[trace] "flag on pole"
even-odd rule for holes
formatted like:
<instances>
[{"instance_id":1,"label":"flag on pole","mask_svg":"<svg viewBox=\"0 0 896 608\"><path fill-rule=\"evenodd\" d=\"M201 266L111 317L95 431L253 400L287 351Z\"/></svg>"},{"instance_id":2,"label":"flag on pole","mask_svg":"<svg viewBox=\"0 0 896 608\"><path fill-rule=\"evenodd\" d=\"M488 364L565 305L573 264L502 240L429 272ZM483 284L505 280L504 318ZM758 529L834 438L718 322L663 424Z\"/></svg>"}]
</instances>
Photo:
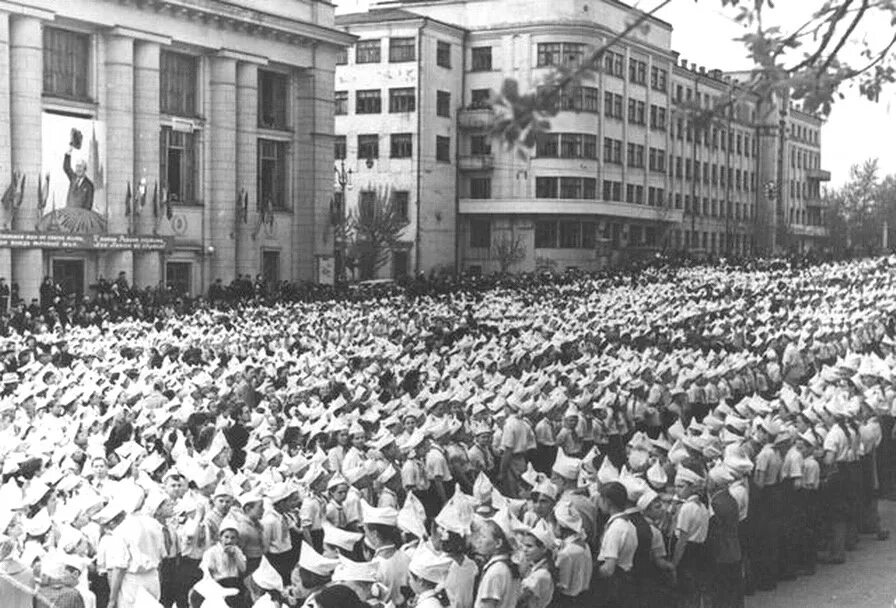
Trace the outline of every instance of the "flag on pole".
<instances>
[{"instance_id":1,"label":"flag on pole","mask_svg":"<svg viewBox=\"0 0 896 608\"><path fill-rule=\"evenodd\" d=\"M131 185L129 181L127 183L127 187L125 201L125 213L128 217L132 215L132 194Z\"/></svg>"},{"instance_id":2,"label":"flag on pole","mask_svg":"<svg viewBox=\"0 0 896 608\"><path fill-rule=\"evenodd\" d=\"M166 209L166 218L170 221L173 217L173 208L171 199L167 188L163 188L163 198Z\"/></svg>"},{"instance_id":3,"label":"flag on pole","mask_svg":"<svg viewBox=\"0 0 896 608\"><path fill-rule=\"evenodd\" d=\"M153 216L154 218L158 218L160 214L158 191L158 184L157 180L154 184L153 194L152 198Z\"/></svg>"},{"instance_id":4,"label":"flag on pole","mask_svg":"<svg viewBox=\"0 0 896 608\"><path fill-rule=\"evenodd\" d=\"M243 188L242 195L242 207L241 212L242 220L244 224L248 223L248 195L247 191Z\"/></svg>"}]
</instances>

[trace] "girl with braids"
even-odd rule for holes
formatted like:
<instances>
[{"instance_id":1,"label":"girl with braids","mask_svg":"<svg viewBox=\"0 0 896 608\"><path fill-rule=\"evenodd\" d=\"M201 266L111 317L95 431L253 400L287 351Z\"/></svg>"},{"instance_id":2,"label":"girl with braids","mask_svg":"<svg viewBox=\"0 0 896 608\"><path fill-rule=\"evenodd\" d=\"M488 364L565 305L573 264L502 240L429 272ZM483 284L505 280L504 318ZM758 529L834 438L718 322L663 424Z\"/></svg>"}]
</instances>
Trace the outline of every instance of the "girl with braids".
<instances>
[{"instance_id":1,"label":"girl with braids","mask_svg":"<svg viewBox=\"0 0 896 608\"><path fill-rule=\"evenodd\" d=\"M518 569L511 559L512 550L507 535L493 519L480 522L473 534L472 541L474 551L485 560L481 572L479 585L474 602L474 608L516 608L521 583Z\"/></svg>"}]
</instances>

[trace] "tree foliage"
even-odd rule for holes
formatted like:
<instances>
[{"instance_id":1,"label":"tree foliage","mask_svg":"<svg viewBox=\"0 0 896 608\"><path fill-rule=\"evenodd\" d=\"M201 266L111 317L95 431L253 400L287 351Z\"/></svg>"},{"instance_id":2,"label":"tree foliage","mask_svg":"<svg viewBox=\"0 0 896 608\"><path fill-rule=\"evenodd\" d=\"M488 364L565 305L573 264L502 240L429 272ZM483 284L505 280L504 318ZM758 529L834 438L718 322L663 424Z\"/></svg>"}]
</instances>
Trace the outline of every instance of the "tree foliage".
<instances>
[{"instance_id":1,"label":"tree foliage","mask_svg":"<svg viewBox=\"0 0 896 608\"><path fill-rule=\"evenodd\" d=\"M736 40L744 46L746 58L752 66L749 78L737 92L713 108L687 108L697 123L705 122L746 98L768 101L787 98L800 104L805 112L827 115L847 84L855 85L862 96L875 101L879 98L882 88L896 80L894 69L894 45L896 41L896 0L825 0L820 6L806 1L806 12L802 25L790 31L768 23L768 10L774 8L774 0L701 0L705 2L719 2L747 32ZM631 36L648 33L653 15L673 1L659 0L652 10L637 13L622 31L597 48L579 65L573 67L557 66L534 91L522 92L516 79L505 79L500 91L493 93L493 105L500 110L492 133L522 151L532 148L540 134L550 130L550 121L559 111L561 97L571 92L582 80L600 70L606 51ZM890 24L893 33L888 40L875 41L859 36L861 26L882 21ZM851 49L846 43L861 45L856 57L845 57Z\"/></svg>"},{"instance_id":2,"label":"tree foliage","mask_svg":"<svg viewBox=\"0 0 896 608\"><path fill-rule=\"evenodd\" d=\"M360 200L357 208L351 210L344 225L344 233L342 237L347 245L346 264L350 269L359 268L361 279L372 279L390 260L392 251L396 248L408 223L403 210L397 205L390 188L382 187L375 191L371 201Z\"/></svg>"},{"instance_id":3,"label":"tree foliage","mask_svg":"<svg viewBox=\"0 0 896 608\"><path fill-rule=\"evenodd\" d=\"M892 175L880 179L877 159L868 159L863 164L851 166L849 181L840 188L828 190L824 193L823 201L826 209L826 221L830 236L832 248L837 252L851 251L871 253L883 245L883 225L896 226L896 176Z\"/></svg>"},{"instance_id":4,"label":"tree foliage","mask_svg":"<svg viewBox=\"0 0 896 608\"><path fill-rule=\"evenodd\" d=\"M520 235L512 236L508 234L504 234L493 246L493 255L498 261L501 273L507 273L511 267L521 262L525 259L526 252Z\"/></svg>"}]
</instances>

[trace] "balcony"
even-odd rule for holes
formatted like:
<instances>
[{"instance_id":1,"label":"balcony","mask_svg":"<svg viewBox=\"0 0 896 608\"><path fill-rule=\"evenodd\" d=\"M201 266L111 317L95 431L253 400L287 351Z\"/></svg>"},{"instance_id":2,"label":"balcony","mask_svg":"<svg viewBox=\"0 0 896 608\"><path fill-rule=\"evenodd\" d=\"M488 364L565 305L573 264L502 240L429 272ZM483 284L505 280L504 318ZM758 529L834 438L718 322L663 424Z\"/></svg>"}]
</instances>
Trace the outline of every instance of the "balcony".
<instances>
[{"instance_id":1,"label":"balcony","mask_svg":"<svg viewBox=\"0 0 896 608\"><path fill-rule=\"evenodd\" d=\"M487 130L491 128L495 119L495 114L493 109L489 107L477 107L472 106L467 108L461 109L458 113L458 122L459 128L467 130Z\"/></svg>"},{"instance_id":2,"label":"balcony","mask_svg":"<svg viewBox=\"0 0 896 608\"><path fill-rule=\"evenodd\" d=\"M463 155L458 158L458 168L463 171L486 171L494 169L494 157L491 155L483 155Z\"/></svg>"},{"instance_id":3,"label":"balcony","mask_svg":"<svg viewBox=\"0 0 896 608\"><path fill-rule=\"evenodd\" d=\"M807 177L812 180L825 181L830 181L831 177L831 172L826 170L820 169L808 169L807 172Z\"/></svg>"}]
</instances>

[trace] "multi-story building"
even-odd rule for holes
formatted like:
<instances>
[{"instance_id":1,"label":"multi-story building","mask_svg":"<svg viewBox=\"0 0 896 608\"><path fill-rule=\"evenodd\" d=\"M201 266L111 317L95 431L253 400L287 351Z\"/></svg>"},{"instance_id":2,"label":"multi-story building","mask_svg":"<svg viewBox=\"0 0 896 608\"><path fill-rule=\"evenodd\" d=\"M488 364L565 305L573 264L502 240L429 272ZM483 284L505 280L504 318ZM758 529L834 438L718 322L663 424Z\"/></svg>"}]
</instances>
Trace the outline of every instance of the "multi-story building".
<instances>
[{"instance_id":1,"label":"multi-story building","mask_svg":"<svg viewBox=\"0 0 896 608\"><path fill-rule=\"evenodd\" d=\"M0 212L0 275L17 284L22 298L36 297L43 276L48 275L72 292L85 293L100 276L115 278L120 271L140 287L166 281L182 291L197 292L215 279L262 272L270 279L311 279L332 267L332 231L329 213L332 184L333 73L337 50L353 42L353 37L334 27L333 6L318 0L250 0L237 5L223 0L192 2L161 0L13 0L0 4L0 105L8 109L0 117L0 168L5 194Z\"/></svg>"},{"instance_id":2,"label":"multi-story building","mask_svg":"<svg viewBox=\"0 0 896 608\"><path fill-rule=\"evenodd\" d=\"M454 191L422 188L417 207L445 215L457 213L454 258L441 239L436 250L426 238L409 239L408 247L417 248L415 269L422 271L455 263L460 270L493 271L510 262L513 270L593 268L658 251L684 249L718 255L763 252L787 246L807 247L823 235L817 185L827 174L818 168L818 119L795 110L788 113L793 128L779 129L781 103L764 109L733 76L685 62L671 48L672 25L651 17L643 28L618 41L613 39L635 15L635 9L614 0L556 0L548 7L538 0L494 0L488 5L457 0L392 0L366 12L336 18L362 41L379 37L386 46L388 30L399 22L442 32L422 48L435 56L441 43L462 57L447 70L427 56L419 78L423 91L450 91L449 123L421 103L407 118L422 140L433 127L449 138L450 123L457 126L448 163L439 167L443 185L447 173L456 175ZM561 98L557 115L551 118L551 132L528 151L505 147L489 133L506 109L493 107L493 95L509 77L517 80L521 92L535 91L558 66L578 67L597 46L613 42L597 69ZM349 107L336 124L336 133L348 137L347 166L359 167L351 142L358 124L384 141L394 133L385 111L359 116ZM337 69L337 98L357 102L356 76L388 64L383 58L376 66L357 65L350 55ZM799 167L777 162L798 144L803 156ZM717 110L711 122L689 120L696 108ZM415 179L376 168L378 181ZM797 126L805 138L796 143L793 132ZM762 220L771 209L775 221ZM784 185L794 182L793 197ZM422 162L431 152L424 144ZM391 94L384 84L378 94ZM775 182L774 192L763 186Z\"/></svg>"},{"instance_id":3,"label":"multi-story building","mask_svg":"<svg viewBox=\"0 0 896 608\"><path fill-rule=\"evenodd\" d=\"M337 171L336 209L356 210L359 214L373 214L383 198L389 196L407 223L400 240L381 270L381 274L401 276L418 269L431 269L441 266L454 270L456 219L456 152L457 140L456 109L462 96L464 31L459 28L403 10L386 10L337 17L337 23L360 39L338 59L335 84L335 152Z\"/></svg>"}]
</instances>

